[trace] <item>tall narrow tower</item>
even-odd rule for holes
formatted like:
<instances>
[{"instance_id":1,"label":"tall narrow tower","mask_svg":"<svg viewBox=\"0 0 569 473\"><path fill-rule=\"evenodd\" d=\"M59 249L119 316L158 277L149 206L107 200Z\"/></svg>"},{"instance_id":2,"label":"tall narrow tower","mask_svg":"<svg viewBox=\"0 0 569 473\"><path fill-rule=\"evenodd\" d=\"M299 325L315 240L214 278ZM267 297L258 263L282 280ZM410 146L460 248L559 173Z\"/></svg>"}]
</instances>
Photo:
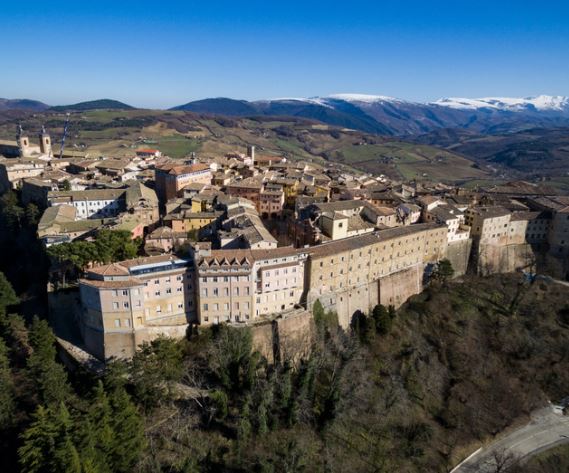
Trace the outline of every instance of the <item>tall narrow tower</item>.
<instances>
[{"instance_id":1,"label":"tall narrow tower","mask_svg":"<svg viewBox=\"0 0 569 473\"><path fill-rule=\"evenodd\" d=\"M24 131L20 123L18 126L17 141L20 153L20 157L30 157L31 153L29 140L28 136L24 134Z\"/></svg>"},{"instance_id":2,"label":"tall narrow tower","mask_svg":"<svg viewBox=\"0 0 569 473\"><path fill-rule=\"evenodd\" d=\"M52 152L51 139L49 134L46 131L45 126L42 126L42 130L39 136L40 144L40 149L41 153L47 155L51 158Z\"/></svg>"},{"instance_id":3,"label":"tall narrow tower","mask_svg":"<svg viewBox=\"0 0 569 473\"><path fill-rule=\"evenodd\" d=\"M247 157L251 158L254 162L255 158L255 146L253 145L247 145Z\"/></svg>"}]
</instances>

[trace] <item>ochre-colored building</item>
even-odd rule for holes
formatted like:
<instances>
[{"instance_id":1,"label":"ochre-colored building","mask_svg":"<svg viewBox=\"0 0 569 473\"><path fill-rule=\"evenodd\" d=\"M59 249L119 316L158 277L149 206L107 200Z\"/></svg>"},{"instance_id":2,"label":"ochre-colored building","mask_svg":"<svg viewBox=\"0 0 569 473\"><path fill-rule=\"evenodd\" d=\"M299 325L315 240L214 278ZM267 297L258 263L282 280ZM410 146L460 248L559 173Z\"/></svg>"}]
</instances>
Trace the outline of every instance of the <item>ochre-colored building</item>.
<instances>
[{"instance_id":1,"label":"ochre-colored building","mask_svg":"<svg viewBox=\"0 0 569 473\"><path fill-rule=\"evenodd\" d=\"M181 165L173 163L169 163L156 167L155 174L156 189L159 199L163 202L181 195L182 189L189 184L194 183L200 183L207 184L211 183L212 175L209 165L199 163L190 165Z\"/></svg>"}]
</instances>

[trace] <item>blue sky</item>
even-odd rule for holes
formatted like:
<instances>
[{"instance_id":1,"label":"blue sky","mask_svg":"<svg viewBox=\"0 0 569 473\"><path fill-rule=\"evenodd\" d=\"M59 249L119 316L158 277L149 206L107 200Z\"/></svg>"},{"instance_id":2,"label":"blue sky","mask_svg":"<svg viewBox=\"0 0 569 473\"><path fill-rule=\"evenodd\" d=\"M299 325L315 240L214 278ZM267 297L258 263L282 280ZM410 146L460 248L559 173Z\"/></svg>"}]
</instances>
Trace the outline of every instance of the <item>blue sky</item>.
<instances>
[{"instance_id":1,"label":"blue sky","mask_svg":"<svg viewBox=\"0 0 569 473\"><path fill-rule=\"evenodd\" d=\"M114 98L137 106L167 107L206 97L228 97L248 99L320 96L336 93L362 93L388 95L418 101L432 100L446 96L524 96L542 94L569 95L569 2L543 0L539 2L470 0L438 1L353 1L338 3L319 1L187 1L183 2L79 1L70 2L29 0L25 2L0 2L0 59L0 97L38 99L54 105L98 98Z\"/></svg>"}]
</instances>

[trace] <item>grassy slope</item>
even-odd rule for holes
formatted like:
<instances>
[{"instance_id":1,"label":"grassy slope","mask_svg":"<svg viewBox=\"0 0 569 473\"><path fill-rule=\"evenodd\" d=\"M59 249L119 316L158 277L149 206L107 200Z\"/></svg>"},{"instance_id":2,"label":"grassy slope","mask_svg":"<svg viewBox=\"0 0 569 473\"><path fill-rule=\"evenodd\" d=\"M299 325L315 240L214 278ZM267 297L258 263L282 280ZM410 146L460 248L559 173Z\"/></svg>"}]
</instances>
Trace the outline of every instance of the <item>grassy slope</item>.
<instances>
[{"instance_id":1,"label":"grassy slope","mask_svg":"<svg viewBox=\"0 0 569 473\"><path fill-rule=\"evenodd\" d=\"M324 158L345 164L349 168L355 168L378 174L382 173L394 178L413 178L448 181L452 182L487 177L486 173L472 167L470 162L458 155L426 145L417 145L375 137L359 132L341 130L302 120L278 119L257 120L251 119L221 119L182 112L169 112L138 110L126 111L96 110L72 114L68 146L85 146L90 152L121 157L132 156L134 149L144 146L155 146L174 158L182 158L194 151L207 155L215 155L237 150L243 152L247 143L256 145L259 154L283 154L290 158L324 162ZM49 127L55 143L62 132L64 114L47 114ZM27 119L23 126L30 130L38 129L47 117L38 115ZM10 138L14 133L16 123L9 122L0 126L0 138Z\"/></svg>"},{"instance_id":2,"label":"grassy slope","mask_svg":"<svg viewBox=\"0 0 569 473\"><path fill-rule=\"evenodd\" d=\"M402 142L390 142L385 144L347 147L341 150L345 157L346 161L355 166L374 172L385 165L387 170L389 165L394 166L405 179L420 178L448 181L474 179L484 177L486 173L473 167L472 162L455 154L425 145L418 145Z\"/></svg>"}]
</instances>

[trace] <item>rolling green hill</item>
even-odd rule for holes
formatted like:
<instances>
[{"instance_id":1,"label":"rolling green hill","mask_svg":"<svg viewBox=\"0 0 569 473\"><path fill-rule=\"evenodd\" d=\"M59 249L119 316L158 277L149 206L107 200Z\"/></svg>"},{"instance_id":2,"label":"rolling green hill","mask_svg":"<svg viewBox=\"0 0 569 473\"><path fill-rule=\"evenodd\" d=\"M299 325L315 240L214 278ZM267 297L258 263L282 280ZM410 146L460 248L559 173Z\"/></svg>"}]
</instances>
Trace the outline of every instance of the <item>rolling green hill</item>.
<instances>
[{"instance_id":1,"label":"rolling green hill","mask_svg":"<svg viewBox=\"0 0 569 473\"><path fill-rule=\"evenodd\" d=\"M66 105L58 106L51 107L51 110L59 112L64 111L84 111L104 109L105 110L133 110L134 107L118 101L110 99L101 99L97 100L82 102L70 105Z\"/></svg>"},{"instance_id":2,"label":"rolling green hill","mask_svg":"<svg viewBox=\"0 0 569 473\"><path fill-rule=\"evenodd\" d=\"M327 125L306 118L274 117L257 117L247 118L214 116L180 111L116 110L103 110L98 107L109 103L97 101L94 105L83 105L89 109L71 112L68 144L81 149L85 149L95 154L113 155L118 157L132 156L135 148L152 144L173 158L182 158L194 151L206 155L218 155L236 151L244 152L246 145L251 144L257 146L257 153L283 155L292 160L308 160L319 163L332 162L342 166L376 174L384 174L395 179L440 180L451 183L474 179L487 179L489 174L458 154L423 144L413 144L394 139ZM56 113L52 110L43 114L29 115L22 123L26 129L39 129L44 122L56 141L61 134L66 116L61 113ZM0 138L10 138L16 135L17 118L4 117L0 122Z\"/></svg>"}]
</instances>

